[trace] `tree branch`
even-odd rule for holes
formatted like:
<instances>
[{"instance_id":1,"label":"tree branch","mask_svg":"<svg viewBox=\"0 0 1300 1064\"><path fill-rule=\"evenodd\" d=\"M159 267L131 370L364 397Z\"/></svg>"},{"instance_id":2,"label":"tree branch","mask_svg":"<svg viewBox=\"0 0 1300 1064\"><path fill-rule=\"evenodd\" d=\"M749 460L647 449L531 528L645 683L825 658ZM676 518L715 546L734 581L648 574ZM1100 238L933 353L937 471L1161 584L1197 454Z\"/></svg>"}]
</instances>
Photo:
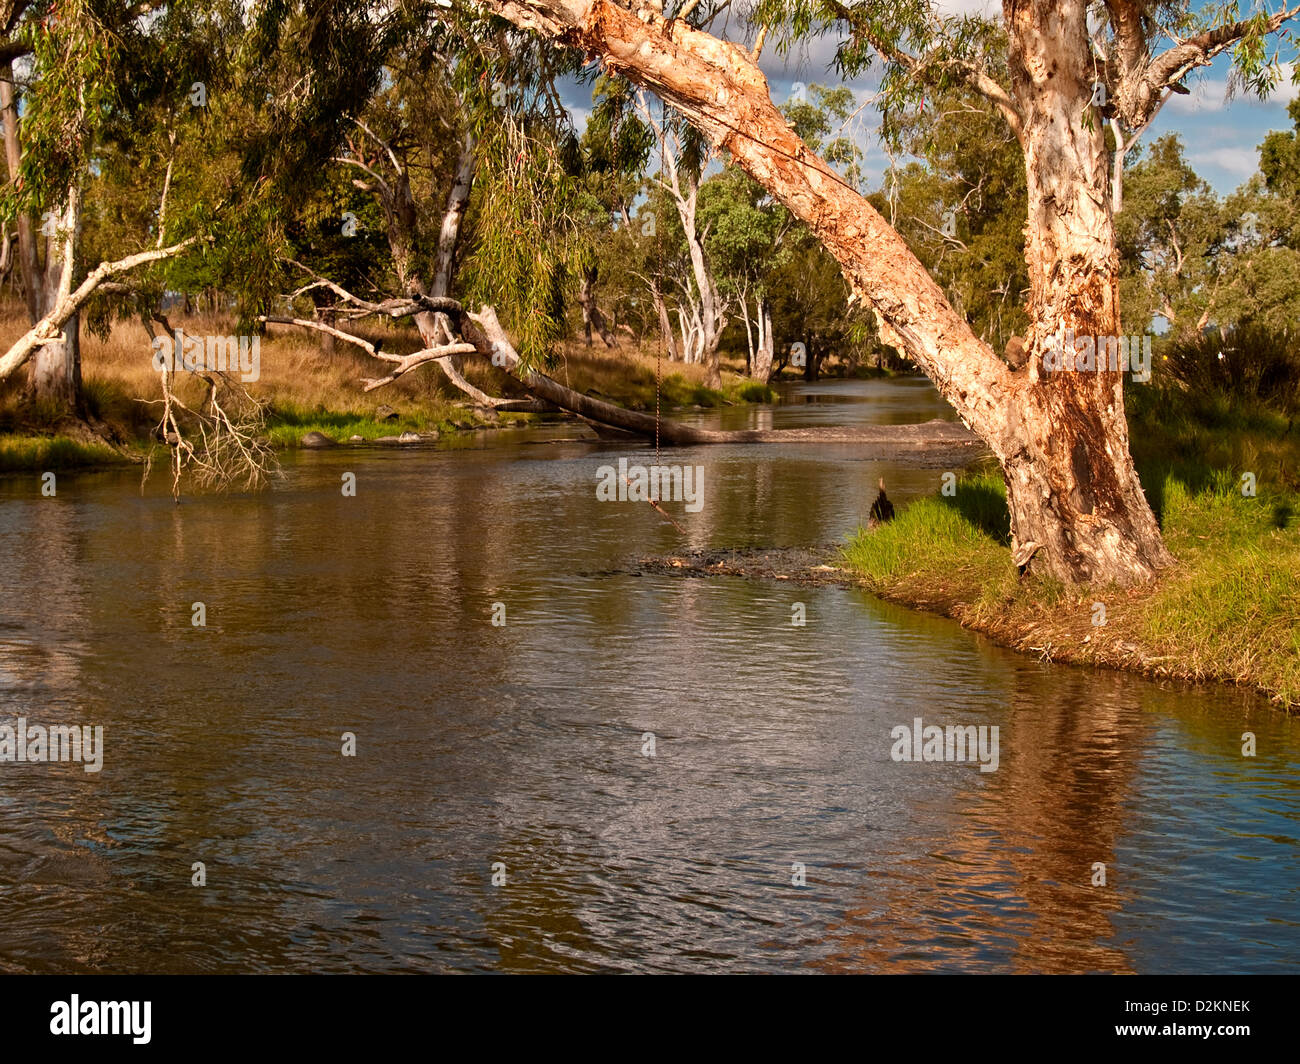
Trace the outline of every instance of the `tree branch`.
<instances>
[{"instance_id":1,"label":"tree branch","mask_svg":"<svg viewBox=\"0 0 1300 1064\"><path fill-rule=\"evenodd\" d=\"M1172 46L1146 64L1132 93L1121 93L1121 100L1128 102L1126 120L1130 126L1146 125L1153 115L1159 95L1165 88L1182 80L1192 69L1210 65L1213 59L1251 32L1257 25L1256 18L1226 24L1203 32ZM1300 5L1284 9L1266 19L1263 32L1267 34L1274 33L1300 13Z\"/></svg>"},{"instance_id":2,"label":"tree branch","mask_svg":"<svg viewBox=\"0 0 1300 1064\"><path fill-rule=\"evenodd\" d=\"M28 360L36 349L46 344L60 340L63 326L109 277L125 272L147 263L172 257L200 242L202 238L194 236L170 247L141 252L113 262L101 262L75 290L63 294L54 307L0 357L0 381L7 379Z\"/></svg>"},{"instance_id":3,"label":"tree branch","mask_svg":"<svg viewBox=\"0 0 1300 1064\"><path fill-rule=\"evenodd\" d=\"M371 391L393 382L406 373L426 363L435 361L439 362L457 355L478 353L475 345L468 343L456 343L434 348L430 348L404 356L397 356L378 352L377 357L393 362L395 366L387 376L380 378L362 378L365 392Z\"/></svg>"},{"instance_id":4,"label":"tree branch","mask_svg":"<svg viewBox=\"0 0 1300 1064\"><path fill-rule=\"evenodd\" d=\"M839 2L832 2L830 6L855 31L861 34L882 57L901 66L922 83L929 81L929 72L946 70L960 76L967 86L993 104L1008 124L1018 141L1023 138L1023 117L1016 103L1008 91L979 65L971 61L952 57L946 58L932 54L915 56L886 41L877 34L855 9Z\"/></svg>"},{"instance_id":5,"label":"tree branch","mask_svg":"<svg viewBox=\"0 0 1300 1064\"><path fill-rule=\"evenodd\" d=\"M484 6L514 23L602 57L605 69L657 94L792 212L839 262L850 288L890 326L908 354L927 373L969 426L992 440L1005 431L1007 409L1020 385L1005 363L975 335L899 235L870 204L797 136L772 100L768 82L744 48L694 29L680 21L643 20L608 0L483 0Z\"/></svg>"}]
</instances>

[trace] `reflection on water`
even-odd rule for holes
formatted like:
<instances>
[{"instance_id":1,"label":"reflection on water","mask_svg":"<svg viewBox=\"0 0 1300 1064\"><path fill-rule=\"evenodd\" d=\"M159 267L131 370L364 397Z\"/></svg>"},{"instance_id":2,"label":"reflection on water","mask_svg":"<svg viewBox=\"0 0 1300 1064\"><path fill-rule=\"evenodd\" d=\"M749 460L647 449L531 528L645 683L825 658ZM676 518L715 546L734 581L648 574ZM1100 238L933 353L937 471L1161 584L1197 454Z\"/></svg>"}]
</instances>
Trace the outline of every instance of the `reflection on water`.
<instances>
[{"instance_id":1,"label":"reflection on water","mask_svg":"<svg viewBox=\"0 0 1300 1064\"><path fill-rule=\"evenodd\" d=\"M856 459L852 446L699 448L666 452L664 460L706 467L705 509L694 515L670 506L687 540L643 505L596 502L596 469L610 460L652 458L644 448L554 440L580 434L568 426L486 438L475 450L299 454L271 494L171 503L161 489L141 497L132 473L60 477L58 497L42 500L35 477L0 483L0 720L104 725L105 767L95 776L75 765L0 764L0 971L209 971L346 970L1279 971L1293 968L1300 944L1296 725L1240 693L1165 688L1119 674L1055 667L1005 653L949 623L884 605L856 591L627 574L628 558L687 547L835 543L863 519L880 474L896 498L934 490L938 474ZM940 405L924 385L816 384L817 402L724 413L783 425L933 417ZM1000 726L1000 768L891 761L889 729L919 716L927 722ZM1245 730L1257 734L1258 757L1239 756ZM357 473L357 497L341 496L342 472ZM339 756L344 731L357 735L357 757ZM193 602L207 606L207 628L190 627ZM790 625L792 603L806 604L807 626ZM208 885L191 887L192 864L202 861ZM506 864L506 886L491 885L493 862ZM508 624L490 624L499 601Z\"/></svg>"}]
</instances>

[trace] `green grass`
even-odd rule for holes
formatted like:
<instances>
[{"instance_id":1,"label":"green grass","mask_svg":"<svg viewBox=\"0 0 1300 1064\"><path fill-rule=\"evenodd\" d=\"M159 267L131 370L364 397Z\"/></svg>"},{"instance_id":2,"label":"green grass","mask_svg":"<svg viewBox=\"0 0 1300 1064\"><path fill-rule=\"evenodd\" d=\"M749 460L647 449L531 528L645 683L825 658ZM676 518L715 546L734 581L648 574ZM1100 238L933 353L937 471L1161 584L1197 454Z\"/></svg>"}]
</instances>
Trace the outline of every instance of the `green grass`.
<instances>
[{"instance_id":1,"label":"green grass","mask_svg":"<svg viewBox=\"0 0 1300 1064\"><path fill-rule=\"evenodd\" d=\"M876 584L890 584L902 580L949 586L958 584L969 590L998 585L1015 576L1008 547L1009 525L1004 484L998 474L983 472L961 480L955 495L924 498L900 509L895 519L870 532L861 529L845 548L845 561Z\"/></svg>"},{"instance_id":2,"label":"green grass","mask_svg":"<svg viewBox=\"0 0 1300 1064\"><path fill-rule=\"evenodd\" d=\"M1300 498L1262 491L1255 499L1243 498L1234 481L1225 479L1229 488L1210 488L1194 493L1172 478L1166 485L1166 540L1183 569L1161 584L1146 609L1142 633L1156 647L1176 653L1200 674L1251 679L1300 704L1300 523L1297 519Z\"/></svg>"},{"instance_id":3,"label":"green grass","mask_svg":"<svg viewBox=\"0 0 1300 1064\"><path fill-rule=\"evenodd\" d=\"M741 385L737 391L737 397L740 401L748 403L768 404L776 401L777 395L770 387L756 381L752 381Z\"/></svg>"},{"instance_id":4,"label":"green grass","mask_svg":"<svg viewBox=\"0 0 1300 1064\"><path fill-rule=\"evenodd\" d=\"M1300 466L1300 438L1288 418L1254 406L1208 404L1166 395L1162 407L1138 402L1131 423L1143 486L1160 516L1166 542L1179 564L1154 584L1128 590L1076 588L1040 578L1019 579L1009 556L1005 491L1000 475L985 469L959 481L955 497L926 497L901 508L895 520L872 532L859 531L844 548L845 563L882 597L941 611L1013 645L1051 646L1060 659L1131 666L1134 647L1164 675L1245 683L1266 691L1282 704L1300 706L1300 494L1295 479ZM1089 606L1097 598L1107 603L1106 628L1090 631ZM1241 473L1256 474L1257 495L1243 496Z\"/></svg>"},{"instance_id":5,"label":"green grass","mask_svg":"<svg viewBox=\"0 0 1300 1064\"><path fill-rule=\"evenodd\" d=\"M47 437L5 434L0 436L0 472L41 472L120 463L128 460L109 446L87 444L60 436Z\"/></svg>"},{"instance_id":6,"label":"green grass","mask_svg":"<svg viewBox=\"0 0 1300 1064\"><path fill-rule=\"evenodd\" d=\"M266 434L273 447L291 449L300 446L302 437L315 430L339 443L347 442L353 434L368 440L409 432L425 433L435 431L442 433L455 431L455 423L470 424L476 421L473 414L447 404L426 404L419 408L402 412L395 419L379 420L370 414L348 411L333 411L282 401L274 404L268 412Z\"/></svg>"}]
</instances>

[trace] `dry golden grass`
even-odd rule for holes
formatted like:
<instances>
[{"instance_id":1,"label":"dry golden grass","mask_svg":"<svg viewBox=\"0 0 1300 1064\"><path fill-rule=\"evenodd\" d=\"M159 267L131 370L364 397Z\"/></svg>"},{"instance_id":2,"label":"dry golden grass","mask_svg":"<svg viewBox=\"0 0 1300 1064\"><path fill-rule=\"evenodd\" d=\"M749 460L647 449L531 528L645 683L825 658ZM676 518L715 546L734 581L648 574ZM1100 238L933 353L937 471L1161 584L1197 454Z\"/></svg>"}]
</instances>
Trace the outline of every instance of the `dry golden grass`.
<instances>
[{"instance_id":1,"label":"dry golden grass","mask_svg":"<svg viewBox=\"0 0 1300 1064\"><path fill-rule=\"evenodd\" d=\"M363 392L362 378L382 375L383 364L352 345L337 341L333 354L323 352L320 336L291 326L270 325L260 345L260 379L248 387L251 394L275 406L367 417L383 404L401 411L447 414L452 405L467 401L433 365L418 370L375 392ZM551 366L541 368L575 391L595 393L636 408L654 406L656 349L627 340L614 350L572 342L561 345ZM151 337L141 322L116 321L107 340L82 329L83 380L93 400L108 395L133 401L150 401L159 397L158 375L152 367ZM662 360L662 398L665 406L715 405L743 385L743 363L725 361L723 394L709 392L705 387L705 367ZM488 394L521 397L526 394L516 381L478 358L464 359L464 376ZM418 337L413 327L370 324L352 330L371 342L382 340L384 350L401 354L419 349ZM234 335L237 324L228 316L171 313L170 323L192 335ZM27 330L27 318L21 303L11 297L0 301L0 344L7 348ZM22 383L14 379L4 391L11 399Z\"/></svg>"}]
</instances>

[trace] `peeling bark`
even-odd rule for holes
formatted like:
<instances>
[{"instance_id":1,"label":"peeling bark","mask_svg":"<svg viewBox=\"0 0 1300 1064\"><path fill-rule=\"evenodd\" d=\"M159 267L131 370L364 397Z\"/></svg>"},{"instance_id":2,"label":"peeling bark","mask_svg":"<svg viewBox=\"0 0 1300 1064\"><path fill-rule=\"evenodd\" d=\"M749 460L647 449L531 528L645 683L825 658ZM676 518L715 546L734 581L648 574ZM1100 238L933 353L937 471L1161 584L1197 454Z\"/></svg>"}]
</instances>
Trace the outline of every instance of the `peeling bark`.
<instances>
[{"instance_id":1,"label":"peeling bark","mask_svg":"<svg viewBox=\"0 0 1300 1064\"><path fill-rule=\"evenodd\" d=\"M1091 98L1093 73L1088 58L1085 0L1011 0L1006 6L1011 42L1010 68L1014 94L1022 104L1028 199L1026 255L1030 279L1028 388L1023 389L1016 433L1000 455L1007 480L1015 544L1025 552L1038 545L1061 572L1086 580L1142 581L1171 561L1132 464L1120 371L1044 371L1044 356L1049 341L1068 330L1076 337L1120 337L1119 264L1111 211L1108 164L1102 123L1081 121L1081 110Z\"/></svg>"}]
</instances>

